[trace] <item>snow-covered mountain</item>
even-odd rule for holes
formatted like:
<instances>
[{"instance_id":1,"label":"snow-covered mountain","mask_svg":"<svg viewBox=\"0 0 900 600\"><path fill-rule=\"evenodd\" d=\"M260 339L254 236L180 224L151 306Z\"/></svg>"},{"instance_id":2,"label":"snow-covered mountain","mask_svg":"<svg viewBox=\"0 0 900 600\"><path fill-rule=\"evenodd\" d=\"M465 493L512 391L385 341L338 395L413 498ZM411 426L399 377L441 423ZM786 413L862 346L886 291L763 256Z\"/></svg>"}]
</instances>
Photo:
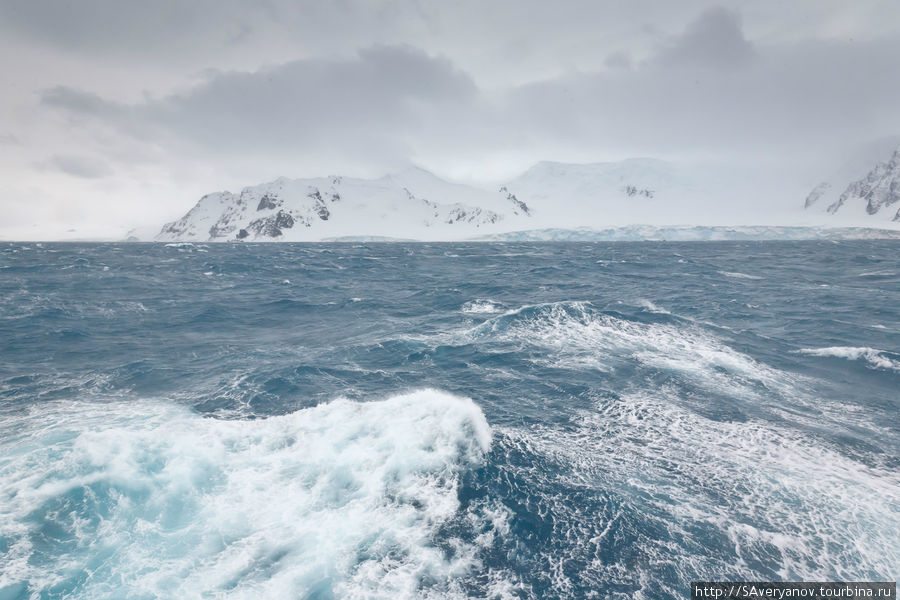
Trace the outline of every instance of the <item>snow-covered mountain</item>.
<instances>
[{"instance_id":1,"label":"snow-covered mountain","mask_svg":"<svg viewBox=\"0 0 900 600\"><path fill-rule=\"evenodd\" d=\"M871 227L871 220L856 218L835 219L831 213L846 213L857 203L870 214L896 216L900 194L900 152L833 198L835 186L824 182L809 195L805 209L795 200L803 195L803 180L787 186L750 170L726 170L715 167L691 167L648 158L636 158L618 162L583 164L540 162L515 179L488 189L448 182L423 169L413 168L376 179L340 177L277 180L243 189L240 193L218 192L205 196L182 218L164 226L154 239L158 241L304 241L386 239L447 240L481 239L534 230L619 229L639 223L648 229L630 229L626 238L636 232L649 239L682 235L683 228L657 234L663 228L677 226L728 227L764 226L765 235L788 234L787 226L824 227Z\"/></svg>"},{"instance_id":2,"label":"snow-covered mountain","mask_svg":"<svg viewBox=\"0 0 900 600\"><path fill-rule=\"evenodd\" d=\"M285 178L243 189L240 193L218 192L204 196L182 219L165 225L155 239L162 241L300 241L367 236L412 237L419 239L455 239L474 235L485 229L495 229L502 224L506 230L522 227L516 222L529 220L530 207L506 193L488 191L445 181L422 169L413 168L399 173L372 180L341 177L290 180Z\"/></svg>"},{"instance_id":3,"label":"snow-covered mountain","mask_svg":"<svg viewBox=\"0 0 900 600\"><path fill-rule=\"evenodd\" d=\"M807 210L816 211L823 211L831 215L838 215L846 219L887 221L900 222L900 147L896 147L888 159L878 161L861 175L858 168L848 181L846 174L840 174L815 186L807 197L804 205Z\"/></svg>"},{"instance_id":4,"label":"snow-covered mountain","mask_svg":"<svg viewBox=\"0 0 900 600\"><path fill-rule=\"evenodd\" d=\"M703 213L713 195L697 183L697 178L667 162L651 159L631 159L620 162L587 164L539 163L512 181L489 190L445 181L424 169L414 168L373 180L335 176L324 178L291 180L284 178L243 189L240 193L218 192L205 196L182 218L165 226L155 239L159 241L307 241L331 239L408 238L427 240L464 239L489 234L539 228L619 225L636 222L667 223L691 221L685 215Z\"/></svg>"},{"instance_id":5,"label":"snow-covered mountain","mask_svg":"<svg viewBox=\"0 0 900 600\"><path fill-rule=\"evenodd\" d=\"M634 158L618 162L583 164L572 164L553 162L540 162L501 188L532 208L542 227L561 227L625 225L637 222L664 223L676 223L689 221L685 215L697 214L696 205L709 202L712 192L709 185L709 178L668 162L649 158Z\"/></svg>"}]
</instances>

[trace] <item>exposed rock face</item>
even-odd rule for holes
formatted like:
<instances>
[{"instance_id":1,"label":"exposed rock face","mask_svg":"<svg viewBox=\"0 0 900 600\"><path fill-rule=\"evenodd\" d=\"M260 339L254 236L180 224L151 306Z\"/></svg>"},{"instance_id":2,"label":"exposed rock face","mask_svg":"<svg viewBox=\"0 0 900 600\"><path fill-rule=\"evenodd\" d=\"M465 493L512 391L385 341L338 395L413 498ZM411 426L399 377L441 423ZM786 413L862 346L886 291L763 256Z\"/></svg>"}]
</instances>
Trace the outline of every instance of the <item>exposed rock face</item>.
<instances>
[{"instance_id":1,"label":"exposed rock face","mask_svg":"<svg viewBox=\"0 0 900 600\"><path fill-rule=\"evenodd\" d=\"M854 206L864 209L867 215L883 217L895 221L900 221L900 148L898 148L887 161L878 163L863 177L848 184L841 194L828 205L826 211L831 214L844 213ZM818 185L808 196L805 205L807 209L813 206L823 197L827 196L831 187L827 182Z\"/></svg>"},{"instance_id":2,"label":"exposed rock face","mask_svg":"<svg viewBox=\"0 0 900 600\"><path fill-rule=\"evenodd\" d=\"M804 207L809 208L815 204L831 187L830 182L821 182L810 192L806 199Z\"/></svg>"},{"instance_id":3,"label":"exposed rock face","mask_svg":"<svg viewBox=\"0 0 900 600\"><path fill-rule=\"evenodd\" d=\"M883 209L895 205L900 199L900 147L894 153L889 161L879 164L864 178L850 184L838 200L827 209L831 213L836 212L843 204L849 200L861 199L866 201L866 212L872 216Z\"/></svg>"},{"instance_id":4,"label":"exposed rock face","mask_svg":"<svg viewBox=\"0 0 900 600\"><path fill-rule=\"evenodd\" d=\"M506 194L506 199L513 204L514 208L513 210L514 214L530 216L531 214L531 210L527 204L516 197L516 195L509 191L506 186L502 186L499 191L504 194Z\"/></svg>"},{"instance_id":5,"label":"exposed rock face","mask_svg":"<svg viewBox=\"0 0 900 600\"><path fill-rule=\"evenodd\" d=\"M170 241L211 239L222 236L227 236L233 229L231 222L235 216L245 204L245 198L226 192L206 195L185 215L177 221L165 225L156 239ZM217 218L213 221L205 217L210 214L216 214Z\"/></svg>"},{"instance_id":6,"label":"exposed rock face","mask_svg":"<svg viewBox=\"0 0 900 600\"><path fill-rule=\"evenodd\" d=\"M328 220L330 216L330 212L325 203L320 192L317 188L307 196L315 200L314 210L321 220ZM334 202L336 197L338 200L340 197L337 192L331 194L331 201Z\"/></svg>"},{"instance_id":7,"label":"exposed rock face","mask_svg":"<svg viewBox=\"0 0 900 600\"><path fill-rule=\"evenodd\" d=\"M492 211L482 209L477 207L473 208L456 207L451 209L445 221L448 225L461 222L481 224L482 223L495 223L500 220L502 216Z\"/></svg>"},{"instance_id":8,"label":"exposed rock face","mask_svg":"<svg viewBox=\"0 0 900 600\"><path fill-rule=\"evenodd\" d=\"M716 225L716 221L732 224L744 222L778 224L781 214L804 218L799 202L788 201L797 195L793 189L788 197L767 193L776 188L741 170L727 171L720 167L686 166L648 158L636 158L618 162L583 164L541 162L502 186L489 190L445 181L422 169L410 169L376 179L337 177L292 180L285 178L246 188L239 193L222 192L204 196L184 217L165 226L155 239L159 241L297 241L376 239L458 240L508 232L542 228L615 227L639 223L656 226L684 223ZM887 181L897 166L887 163L852 189L842 202L850 205L852 193L866 197L857 211L866 218L865 210L897 213L896 189ZM865 168L853 171L839 187L818 186L806 200L808 207L822 210L817 219L830 220L824 209L835 201L848 180L864 172Z\"/></svg>"},{"instance_id":9,"label":"exposed rock face","mask_svg":"<svg viewBox=\"0 0 900 600\"><path fill-rule=\"evenodd\" d=\"M273 197L267 194L266 194L261 197L259 204L257 206L257 211L260 211L268 209L274 209L281 205L281 201L279 199L276 203L276 198Z\"/></svg>"},{"instance_id":10,"label":"exposed rock face","mask_svg":"<svg viewBox=\"0 0 900 600\"><path fill-rule=\"evenodd\" d=\"M633 185L626 185L623 189L625 196L630 198L637 196L644 197L650 199L654 198L654 191L646 188L639 188Z\"/></svg>"},{"instance_id":11,"label":"exposed rock face","mask_svg":"<svg viewBox=\"0 0 900 600\"><path fill-rule=\"evenodd\" d=\"M295 223L294 219L289 213L279 210L277 213L268 217L254 220L248 226L248 230L259 236L275 238L282 235L284 229L289 229L293 227ZM243 232L248 231L242 229Z\"/></svg>"},{"instance_id":12,"label":"exposed rock face","mask_svg":"<svg viewBox=\"0 0 900 600\"><path fill-rule=\"evenodd\" d=\"M204 196L193 209L177 221L167 224L155 239L162 241L236 241L299 240L384 233L395 236L410 235L425 228L436 230L452 227L459 231L471 229L473 234L481 227L494 225L508 219L532 215L529 206L505 190L502 195L444 181L421 169L412 169L405 172L375 180L367 180L337 177L307 180L289 180L284 178L268 183L246 188L238 194L223 192Z\"/></svg>"}]
</instances>

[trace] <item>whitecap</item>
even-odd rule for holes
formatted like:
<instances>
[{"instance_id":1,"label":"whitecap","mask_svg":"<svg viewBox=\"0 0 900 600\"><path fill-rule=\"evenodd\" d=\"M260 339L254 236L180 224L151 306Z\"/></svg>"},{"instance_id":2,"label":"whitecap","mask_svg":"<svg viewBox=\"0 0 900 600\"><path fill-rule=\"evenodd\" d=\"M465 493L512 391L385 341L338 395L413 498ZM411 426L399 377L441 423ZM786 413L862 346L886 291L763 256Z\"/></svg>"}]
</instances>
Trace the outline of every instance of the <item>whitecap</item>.
<instances>
[{"instance_id":1,"label":"whitecap","mask_svg":"<svg viewBox=\"0 0 900 600\"><path fill-rule=\"evenodd\" d=\"M521 308L493 318L465 332L465 337L478 339L486 337L499 341L550 350L531 359L538 363L560 368L591 368L610 373L624 361L631 360L648 367L676 372L691 381L706 388L729 393L750 394L758 383L772 389L786 388L794 382L790 375L767 366L732 348L700 327L661 323L642 323L599 312L586 302L562 302Z\"/></svg>"},{"instance_id":2,"label":"whitecap","mask_svg":"<svg viewBox=\"0 0 900 600\"><path fill-rule=\"evenodd\" d=\"M203 417L183 407L165 403L45 403L0 422L0 537L6 541L0 552L0 589L23 584L35 597L74 583L77 597L120 598L124 588L131 597L240 598L327 597L418 598L430 594L464 597L454 582L477 565L478 545L504 533L502 509L467 508L466 518L478 521L482 532L475 540L445 539L457 550L449 557L434 544L440 527L459 512L458 487L461 473L482 464L491 444L491 429L475 402L435 390L423 390L365 404L341 399L289 414L253 420L225 420ZM46 526L54 529L52 542L42 536Z\"/></svg>"},{"instance_id":3,"label":"whitecap","mask_svg":"<svg viewBox=\"0 0 900 600\"><path fill-rule=\"evenodd\" d=\"M505 310L501 304L488 299L477 299L464 303L460 310L465 313L474 314L488 314L501 312Z\"/></svg>"},{"instance_id":4,"label":"whitecap","mask_svg":"<svg viewBox=\"0 0 900 600\"><path fill-rule=\"evenodd\" d=\"M601 496L612 491L639 512L649 533L640 537L623 564L592 560L602 545L597 542L615 523L617 512L598 524L596 515L584 515L560 494L540 498L545 511L569 528L559 538L577 541L569 550L572 559L585 561L581 578L604 584L629 580L650 584L662 573L675 572L675 580L688 581L702 574L737 572L761 579L772 573L785 580L860 580L873 573L890 572L900 559L895 541L900 532L896 491L900 481L894 469L869 467L826 447L817 439L790 428L758 421L734 422L711 420L680 404L677 389L666 388L634 392L598 401L592 409L581 411L572 428L500 428L496 433L499 442L551 460L545 471L576 489L591 489ZM723 537L722 551L708 546L704 538L712 530ZM528 478L542 475L522 469L516 476ZM566 596L564 589L556 589L555 597ZM645 592L636 597L656 597Z\"/></svg>"},{"instance_id":5,"label":"whitecap","mask_svg":"<svg viewBox=\"0 0 900 600\"><path fill-rule=\"evenodd\" d=\"M885 355L884 351L868 347L856 347L834 346L836 347L812 348L806 348L795 351L796 353L820 357L826 357L841 358L849 360L861 360L865 362L869 368L895 371L900 373L900 361L894 360Z\"/></svg>"},{"instance_id":6,"label":"whitecap","mask_svg":"<svg viewBox=\"0 0 900 600\"><path fill-rule=\"evenodd\" d=\"M859 273L858 277L888 277L896 275L894 271L881 270L879 271L867 271Z\"/></svg>"},{"instance_id":7,"label":"whitecap","mask_svg":"<svg viewBox=\"0 0 900 600\"><path fill-rule=\"evenodd\" d=\"M747 274L739 272L719 271L716 272L727 277L741 279L760 280L764 277L753 275Z\"/></svg>"},{"instance_id":8,"label":"whitecap","mask_svg":"<svg viewBox=\"0 0 900 600\"><path fill-rule=\"evenodd\" d=\"M665 309L660 307L651 301L646 299L641 299L637 302L639 306L653 313L671 315L672 313Z\"/></svg>"}]
</instances>

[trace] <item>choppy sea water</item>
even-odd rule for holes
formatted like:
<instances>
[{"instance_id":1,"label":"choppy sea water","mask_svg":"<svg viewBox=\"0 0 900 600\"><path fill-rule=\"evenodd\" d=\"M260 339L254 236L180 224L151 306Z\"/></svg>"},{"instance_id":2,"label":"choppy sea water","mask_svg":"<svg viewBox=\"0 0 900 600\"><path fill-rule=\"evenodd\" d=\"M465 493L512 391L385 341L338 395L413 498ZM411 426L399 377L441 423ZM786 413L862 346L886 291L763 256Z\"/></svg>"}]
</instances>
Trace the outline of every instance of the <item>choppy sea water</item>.
<instances>
[{"instance_id":1,"label":"choppy sea water","mask_svg":"<svg viewBox=\"0 0 900 600\"><path fill-rule=\"evenodd\" d=\"M897 242L845 242L164 245L160 244L2 244L0 256L0 598L683 598L691 580L894 580L900 570L900 259Z\"/></svg>"}]
</instances>

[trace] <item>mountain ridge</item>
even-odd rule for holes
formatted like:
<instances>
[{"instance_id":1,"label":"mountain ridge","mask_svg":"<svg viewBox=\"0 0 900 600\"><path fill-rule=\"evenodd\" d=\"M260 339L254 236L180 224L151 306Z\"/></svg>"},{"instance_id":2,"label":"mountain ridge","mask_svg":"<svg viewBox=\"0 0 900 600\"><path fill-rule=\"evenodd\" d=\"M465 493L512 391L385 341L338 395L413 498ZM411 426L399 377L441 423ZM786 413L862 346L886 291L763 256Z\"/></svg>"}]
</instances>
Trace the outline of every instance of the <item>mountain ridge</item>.
<instances>
[{"instance_id":1,"label":"mountain ridge","mask_svg":"<svg viewBox=\"0 0 900 600\"><path fill-rule=\"evenodd\" d=\"M576 164L542 161L516 178L491 190L445 180L417 166L372 179L335 176L301 179L280 178L243 189L239 192L221 191L205 195L181 218L166 224L154 239L158 241L301 241L355 237L377 237L435 239L465 239L487 230L491 233L535 228L539 226L578 226L589 222L591 212L611 213L612 207L627 201L631 207L642 203L651 208L650 202L687 189L673 164L656 159L635 158L620 162Z\"/></svg>"},{"instance_id":2,"label":"mountain ridge","mask_svg":"<svg viewBox=\"0 0 900 600\"><path fill-rule=\"evenodd\" d=\"M710 168L692 168L653 158L632 158L621 161L579 164L543 160L509 181L490 189L448 181L418 166L370 179L339 176L293 179L281 177L236 192L222 191L205 195L181 218L166 224L153 239L166 242L193 241L314 241L352 239L413 239L432 241L473 239L533 230L621 229L628 227L681 227L683 223L704 227L749 227L748 223L771 227L809 226L814 227L868 227L900 198L900 148L889 161L876 164L865 177L852 183L836 202L834 184L825 182L813 188L802 205L772 193L757 176L737 175ZM869 213L852 215L856 220L835 220L835 214L845 205L857 205L863 196L871 197Z\"/></svg>"},{"instance_id":3,"label":"mountain ridge","mask_svg":"<svg viewBox=\"0 0 900 600\"><path fill-rule=\"evenodd\" d=\"M874 218L900 222L900 147L896 147L888 159L876 162L863 177L855 177L843 185L835 181L823 181L815 186L806 198L803 208L817 210L824 206L825 213L835 216L838 212L859 214L864 210L866 215Z\"/></svg>"}]
</instances>

